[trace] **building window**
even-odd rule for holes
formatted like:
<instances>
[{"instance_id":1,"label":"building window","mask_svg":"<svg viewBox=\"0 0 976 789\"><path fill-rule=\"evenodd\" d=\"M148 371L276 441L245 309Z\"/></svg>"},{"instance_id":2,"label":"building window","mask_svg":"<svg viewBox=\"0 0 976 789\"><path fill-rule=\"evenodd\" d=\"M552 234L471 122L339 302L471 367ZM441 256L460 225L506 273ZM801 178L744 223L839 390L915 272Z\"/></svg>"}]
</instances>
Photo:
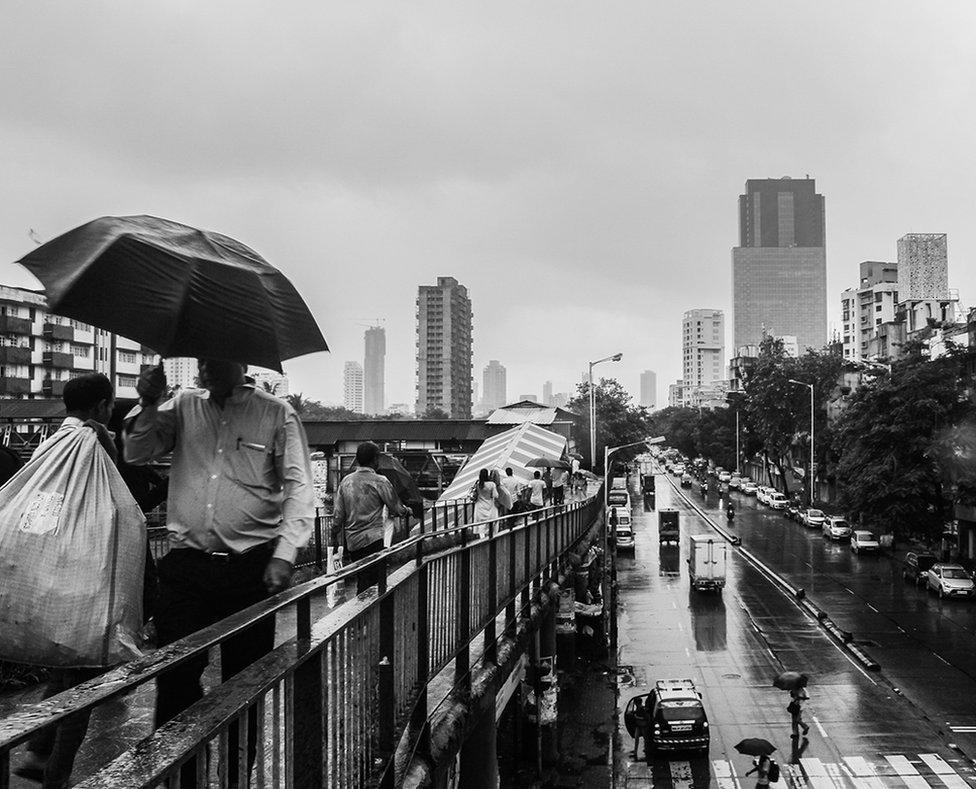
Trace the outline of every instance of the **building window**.
<instances>
[{"instance_id":1,"label":"building window","mask_svg":"<svg viewBox=\"0 0 976 789\"><path fill-rule=\"evenodd\" d=\"M129 375L120 375L117 376L117 384L120 388L124 387L135 388L137 381L137 377Z\"/></svg>"},{"instance_id":2,"label":"building window","mask_svg":"<svg viewBox=\"0 0 976 789\"><path fill-rule=\"evenodd\" d=\"M88 358L90 354L90 347L86 345L72 344L71 347L71 353L76 356L82 358Z\"/></svg>"},{"instance_id":3,"label":"building window","mask_svg":"<svg viewBox=\"0 0 976 789\"><path fill-rule=\"evenodd\" d=\"M136 355L134 352L122 351L118 352L120 362L128 364L136 364Z\"/></svg>"}]
</instances>

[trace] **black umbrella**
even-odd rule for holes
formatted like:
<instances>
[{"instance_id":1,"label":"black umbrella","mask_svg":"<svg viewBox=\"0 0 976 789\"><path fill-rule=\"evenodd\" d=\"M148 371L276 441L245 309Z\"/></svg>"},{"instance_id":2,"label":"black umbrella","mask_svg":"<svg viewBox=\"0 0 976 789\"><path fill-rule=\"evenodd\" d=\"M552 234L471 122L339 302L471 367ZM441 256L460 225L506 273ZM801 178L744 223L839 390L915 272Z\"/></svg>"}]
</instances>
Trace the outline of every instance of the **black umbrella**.
<instances>
[{"instance_id":1,"label":"black umbrella","mask_svg":"<svg viewBox=\"0 0 976 789\"><path fill-rule=\"evenodd\" d=\"M567 470L571 469L571 464L561 459L540 457L529 460L525 465L526 467L557 468Z\"/></svg>"},{"instance_id":2,"label":"black umbrella","mask_svg":"<svg viewBox=\"0 0 976 789\"><path fill-rule=\"evenodd\" d=\"M386 453L379 453L377 472L388 479L391 483L395 492L402 503L410 509L415 518L423 518L423 497L416 483L411 475L398 459ZM359 465L354 462L353 469Z\"/></svg>"},{"instance_id":3,"label":"black umbrella","mask_svg":"<svg viewBox=\"0 0 976 789\"><path fill-rule=\"evenodd\" d=\"M789 691L797 689L806 685L808 681L807 675L794 671L785 671L778 675L773 682L773 686L780 689Z\"/></svg>"},{"instance_id":4,"label":"black umbrella","mask_svg":"<svg viewBox=\"0 0 976 789\"><path fill-rule=\"evenodd\" d=\"M51 311L133 339L166 357L179 356L228 359L281 371L281 360L329 349L305 302L284 275L248 247L228 237L152 216L100 217L43 244L18 261L42 281Z\"/></svg>"},{"instance_id":5,"label":"black umbrella","mask_svg":"<svg viewBox=\"0 0 976 789\"><path fill-rule=\"evenodd\" d=\"M733 747L741 754L752 756L768 756L778 749L768 741L761 738L746 738Z\"/></svg>"}]
</instances>

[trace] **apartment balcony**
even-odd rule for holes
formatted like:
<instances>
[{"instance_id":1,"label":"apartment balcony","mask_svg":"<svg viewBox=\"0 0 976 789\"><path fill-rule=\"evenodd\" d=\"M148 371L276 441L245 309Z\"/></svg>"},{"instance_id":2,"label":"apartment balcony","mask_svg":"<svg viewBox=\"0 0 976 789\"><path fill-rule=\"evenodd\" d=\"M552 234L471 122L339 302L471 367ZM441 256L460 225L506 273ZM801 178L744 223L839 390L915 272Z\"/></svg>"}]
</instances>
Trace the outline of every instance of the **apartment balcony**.
<instances>
[{"instance_id":1,"label":"apartment balcony","mask_svg":"<svg viewBox=\"0 0 976 789\"><path fill-rule=\"evenodd\" d=\"M50 397L58 397L62 396L66 382L54 380L50 378L44 378L42 384L42 390L44 395Z\"/></svg>"},{"instance_id":2,"label":"apartment balcony","mask_svg":"<svg viewBox=\"0 0 976 789\"><path fill-rule=\"evenodd\" d=\"M43 335L45 339L57 341L74 341L74 329L70 326L65 326L49 322L45 322L43 328Z\"/></svg>"},{"instance_id":3,"label":"apartment balcony","mask_svg":"<svg viewBox=\"0 0 976 789\"><path fill-rule=\"evenodd\" d=\"M25 365L30 364L31 358L31 352L29 348L7 346L9 347L0 347L0 364L11 365Z\"/></svg>"},{"instance_id":4,"label":"apartment balcony","mask_svg":"<svg viewBox=\"0 0 976 789\"><path fill-rule=\"evenodd\" d=\"M0 333L9 334L17 334L30 335L32 332L31 320L7 315L2 315L0 318Z\"/></svg>"},{"instance_id":5,"label":"apartment balcony","mask_svg":"<svg viewBox=\"0 0 976 789\"><path fill-rule=\"evenodd\" d=\"M7 396L25 394L30 394L30 380L27 378L0 376L0 395Z\"/></svg>"},{"instance_id":6,"label":"apartment balcony","mask_svg":"<svg viewBox=\"0 0 976 789\"><path fill-rule=\"evenodd\" d=\"M49 351L45 351L42 355L42 364L46 367L52 367L66 369L74 369L74 356L69 353Z\"/></svg>"}]
</instances>

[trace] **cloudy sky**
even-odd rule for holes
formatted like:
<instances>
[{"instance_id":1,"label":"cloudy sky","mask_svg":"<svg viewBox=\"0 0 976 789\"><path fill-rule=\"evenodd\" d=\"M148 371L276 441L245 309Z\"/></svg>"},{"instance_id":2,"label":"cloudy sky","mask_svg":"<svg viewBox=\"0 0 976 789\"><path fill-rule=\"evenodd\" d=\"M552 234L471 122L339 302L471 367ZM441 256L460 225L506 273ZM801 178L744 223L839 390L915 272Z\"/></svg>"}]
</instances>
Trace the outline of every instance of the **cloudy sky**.
<instances>
[{"instance_id":1,"label":"cloudy sky","mask_svg":"<svg viewBox=\"0 0 976 789\"><path fill-rule=\"evenodd\" d=\"M386 3L287 2L43 3L9 0L0 7L0 162L0 251L4 284L37 285L14 261L30 249L29 228L45 239L99 215L149 213L230 234L253 246L292 278L316 315L333 351L286 363L293 390L326 401L340 401L343 362L362 358L364 329L374 318L384 318L388 336L387 400L413 401L415 384L414 305L418 285L451 274L469 287L475 313L475 375L494 357L508 367L509 395L541 391L545 379L565 391L591 359L622 350L625 359L612 371L635 394L641 369L657 370L660 399L680 372L680 321L683 310L702 306L730 310L730 249L737 241L737 198L747 178L811 175L826 198L829 316L837 327L840 290L855 283L860 259L894 259L896 238L907 232L948 232L951 283L967 306L976 300L976 2L749 1Z\"/></svg>"}]
</instances>

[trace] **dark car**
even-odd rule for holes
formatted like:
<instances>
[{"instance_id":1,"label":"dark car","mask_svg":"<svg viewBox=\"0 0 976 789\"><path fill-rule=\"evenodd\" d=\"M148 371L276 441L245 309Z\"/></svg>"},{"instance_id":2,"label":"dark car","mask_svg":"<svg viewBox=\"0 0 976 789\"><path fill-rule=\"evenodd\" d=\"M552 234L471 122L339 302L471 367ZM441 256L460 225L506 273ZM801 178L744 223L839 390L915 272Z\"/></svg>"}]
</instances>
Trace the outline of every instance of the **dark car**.
<instances>
[{"instance_id":1,"label":"dark car","mask_svg":"<svg viewBox=\"0 0 976 789\"><path fill-rule=\"evenodd\" d=\"M651 692L631 700L625 711L625 725L633 736L639 714L643 716L649 751L696 751L708 753L709 745L709 726L702 700L691 679L659 680ZM642 702L643 710L638 709L637 698Z\"/></svg>"},{"instance_id":2,"label":"dark car","mask_svg":"<svg viewBox=\"0 0 976 789\"><path fill-rule=\"evenodd\" d=\"M906 556L902 572L903 579L919 586L926 582L927 571L940 560L933 554L921 552L908 552Z\"/></svg>"}]
</instances>

